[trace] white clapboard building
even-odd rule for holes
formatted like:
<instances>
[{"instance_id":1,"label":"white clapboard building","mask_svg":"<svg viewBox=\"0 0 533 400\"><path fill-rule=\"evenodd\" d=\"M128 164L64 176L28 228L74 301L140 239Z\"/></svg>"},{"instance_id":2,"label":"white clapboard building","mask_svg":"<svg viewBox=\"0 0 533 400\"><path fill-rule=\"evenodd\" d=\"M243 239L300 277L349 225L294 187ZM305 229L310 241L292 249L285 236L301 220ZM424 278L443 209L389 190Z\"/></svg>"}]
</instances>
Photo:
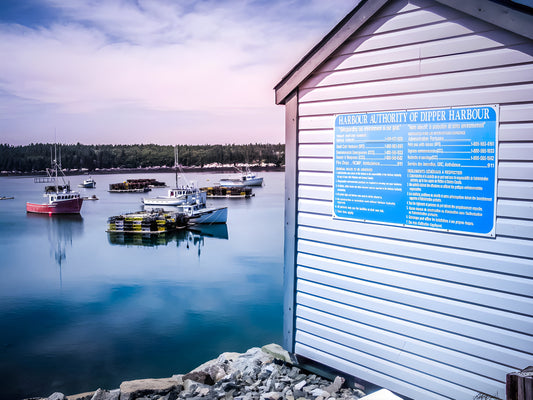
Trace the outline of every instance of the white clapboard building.
<instances>
[{"instance_id":1,"label":"white clapboard building","mask_svg":"<svg viewBox=\"0 0 533 400\"><path fill-rule=\"evenodd\" d=\"M286 106L286 170L284 347L305 362L344 373L414 399L472 399L482 394L505 399L506 375L533 365L533 9L510 1L466 0L363 0L275 86L276 103Z\"/></svg>"}]
</instances>

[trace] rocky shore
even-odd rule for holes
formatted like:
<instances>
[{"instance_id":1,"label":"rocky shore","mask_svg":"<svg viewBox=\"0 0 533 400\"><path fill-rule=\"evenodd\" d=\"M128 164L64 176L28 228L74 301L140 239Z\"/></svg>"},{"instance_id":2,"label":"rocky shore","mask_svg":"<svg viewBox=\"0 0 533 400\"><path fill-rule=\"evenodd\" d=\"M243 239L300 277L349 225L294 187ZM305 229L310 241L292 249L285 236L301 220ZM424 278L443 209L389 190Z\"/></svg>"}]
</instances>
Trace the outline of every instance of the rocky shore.
<instances>
[{"instance_id":1,"label":"rocky shore","mask_svg":"<svg viewBox=\"0 0 533 400\"><path fill-rule=\"evenodd\" d=\"M67 395L56 393L44 398L34 398L30 400L166 400L189 399L199 400L203 399L214 400L302 400L306 399L317 400L328 400L359 399L365 397L364 388L347 388L343 377L338 376L332 381L325 379L301 369L295 365L289 354L278 345L272 344L259 348L253 348L244 353L223 353L216 359L205 363L188 373L160 379L144 379L123 382L119 388L111 390L101 389L92 392L75 395Z\"/></svg>"}]
</instances>

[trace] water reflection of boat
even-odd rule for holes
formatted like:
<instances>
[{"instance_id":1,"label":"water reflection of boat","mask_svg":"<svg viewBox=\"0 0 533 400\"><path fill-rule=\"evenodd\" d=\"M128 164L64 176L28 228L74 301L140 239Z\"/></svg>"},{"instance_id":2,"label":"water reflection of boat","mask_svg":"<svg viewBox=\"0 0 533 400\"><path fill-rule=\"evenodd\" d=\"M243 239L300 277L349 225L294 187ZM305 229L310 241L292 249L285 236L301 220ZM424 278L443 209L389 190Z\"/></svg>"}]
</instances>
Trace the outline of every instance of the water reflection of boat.
<instances>
[{"instance_id":1,"label":"water reflection of boat","mask_svg":"<svg viewBox=\"0 0 533 400\"><path fill-rule=\"evenodd\" d=\"M80 214L70 214L58 215L53 218L49 218L46 214L27 213L27 218L43 221L47 226L49 245L50 243L50 253L59 267L60 281L60 285L62 282L62 272L61 267L67 255L67 248L72 245L74 239L81 236L83 233L83 219Z\"/></svg>"},{"instance_id":2,"label":"water reflection of boat","mask_svg":"<svg viewBox=\"0 0 533 400\"><path fill-rule=\"evenodd\" d=\"M229 239L227 224L204 225L194 225L187 229L192 232L197 233L203 236L216 238L223 239Z\"/></svg>"},{"instance_id":3,"label":"water reflection of boat","mask_svg":"<svg viewBox=\"0 0 533 400\"><path fill-rule=\"evenodd\" d=\"M138 246L146 246L150 247L165 246L175 242L177 246L184 243L188 248L191 244L197 246L204 245L204 237L215 238L227 240L229 237L226 225L211 225L209 226L203 226L200 228L196 227L192 229L182 230L159 235L151 235L140 232L131 233L117 232L108 232L108 239L110 244L115 245Z\"/></svg>"}]
</instances>

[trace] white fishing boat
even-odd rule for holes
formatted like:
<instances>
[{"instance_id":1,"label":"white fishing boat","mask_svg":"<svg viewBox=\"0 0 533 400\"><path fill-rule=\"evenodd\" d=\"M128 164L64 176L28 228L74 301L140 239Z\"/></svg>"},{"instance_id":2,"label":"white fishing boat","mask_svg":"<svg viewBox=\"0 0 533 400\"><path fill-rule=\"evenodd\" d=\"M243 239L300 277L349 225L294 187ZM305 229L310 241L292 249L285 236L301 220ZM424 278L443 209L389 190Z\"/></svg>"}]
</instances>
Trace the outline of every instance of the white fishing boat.
<instances>
[{"instance_id":1,"label":"white fishing boat","mask_svg":"<svg viewBox=\"0 0 533 400\"><path fill-rule=\"evenodd\" d=\"M239 171L241 175L237 178L226 178L220 180L219 185L225 187L234 187L257 186L263 186L263 177L259 177L252 173L248 166L244 171L240 170Z\"/></svg>"},{"instance_id":2,"label":"white fishing boat","mask_svg":"<svg viewBox=\"0 0 533 400\"><path fill-rule=\"evenodd\" d=\"M191 224L223 224L227 223L227 216L228 214L227 207L207 207L207 193L193 186L194 188L192 193L188 193L182 197L184 201L180 204L174 205L169 204L155 205L149 205L145 203L144 210L149 211L171 211L179 213L183 213L188 217Z\"/></svg>"},{"instance_id":3,"label":"white fishing boat","mask_svg":"<svg viewBox=\"0 0 533 400\"><path fill-rule=\"evenodd\" d=\"M194 194L194 188L189 185L181 186L181 188L178 184L178 172L179 168L178 159L178 151L176 146L174 151L175 159L175 188L168 190L167 196L159 196L152 198L145 198L141 199L142 203L147 206L154 206L158 207L165 206L179 206L191 200L187 198L187 195L191 195Z\"/></svg>"},{"instance_id":4,"label":"white fishing boat","mask_svg":"<svg viewBox=\"0 0 533 400\"><path fill-rule=\"evenodd\" d=\"M78 185L78 187L85 188L94 188L96 187L96 183L94 179L92 177L88 177L90 178L84 180L81 184Z\"/></svg>"}]
</instances>

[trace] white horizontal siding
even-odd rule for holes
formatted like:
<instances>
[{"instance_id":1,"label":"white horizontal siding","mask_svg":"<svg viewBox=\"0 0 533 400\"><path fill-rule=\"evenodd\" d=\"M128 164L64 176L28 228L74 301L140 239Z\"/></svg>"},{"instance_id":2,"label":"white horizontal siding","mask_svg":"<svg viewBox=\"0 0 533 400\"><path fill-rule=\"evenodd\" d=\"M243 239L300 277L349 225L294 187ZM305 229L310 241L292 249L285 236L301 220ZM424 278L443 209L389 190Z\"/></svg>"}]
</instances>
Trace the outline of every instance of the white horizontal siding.
<instances>
[{"instance_id":1,"label":"white horizontal siding","mask_svg":"<svg viewBox=\"0 0 533 400\"><path fill-rule=\"evenodd\" d=\"M392 347L397 353L405 353L417 354L429 360L438 360L458 370L459 373L463 373L462 366L466 363L475 365L476 375L472 375L473 380L479 379L479 376L496 380L500 380L507 372L507 367L503 365L494 363L479 357L474 356L461 351L454 350L412 337L405 336L399 326L400 333L395 330L385 329L360 321L356 321L321 311L301 304L297 311L297 316L301 318L300 329L310 332L315 323L331 327L337 327L341 331L365 338L371 338L375 342ZM389 323L394 324L393 319ZM398 321L399 325L403 323Z\"/></svg>"},{"instance_id":2,"label":"white horizontal siding","mask_svg":"<svg viewBox=\"0 0 533 400\"><path fill-rule=\"evenodd\" d=\"M409 338L396 338L394 334L339 318L317 311L308 311L304 309L298 313L302 318L299 322L298 329L310 335L322 338L385 360L395 360L396 364L430 375L441 380L440 385L442 390L449 384L445 381L452 381L475 390L481 391L486 390L489 385L490 391L495 392L502 389L502 383L480 375L463 370L457 367L468 361L475 363L478 368L480 364L473 358L462 355L454 359L450 357L450 352L442 352L442 357L450 359L456 366L450 365L439 360L435 362L432 358L438 354L438 348ZM416 352L409 352L410 344ZM431 389L436 390L434 382ZM335 330L329 327L335 325Z\"/></svg>"},{"instance_id":3,"label":"white horizontal siding","mask_svg":"<svg viewBox=\"0 0 533 400\"><path fill-rule=\"evenodd\" d=\"M516 104L502 105L500 101L500 123L511 122L517 123L520 122L533 122L533 105L530 99L529 104Z\"/></svg>"},{"instance_id":4,"label":"white horizontal siding","mask_svg":"<svg viewBox=\"0 0 533 400\"><path fill-rule=\"evenodd\" d=\"M360 273L368 272L372 275L388 274L387 276L399 276L403 279L411 278L420 280L417 285L421 282L432 282L439 286L436 293L450 281L450 287L456 285L467 286L466 290L479 288L496 292L495 298L500 298L501 293L505 298L508 294L527 297L533 293L533 283L531 279L509 275L504 275L490 271L464 268L464 266L441 262L436 262L411 258L401 257L394 254L378 254L366 250L350 248L339 248L333 245L303 240L298 243L298 250L304 253L299 255L298 260L299 264L307 266L317 265L317 268L322 268L340 263L339 271L344 268L355 269ZM483 297L482 294L474 295L473 303L479 303ZM510 302L520 303L521 297L510 296ZM487 304L497 308L501 303L493 303L495 299L489 299ZM526 308L524 314L532 315L533 310ZM365 279L372 281L377 279L370 277ZM342 264L343 261L351 264L347 266ZM519 308L525 307L522 303ZM330 257L333 261L326 259Z\"/></svg>"},{"instance_id":5,"label":"white horizontal siding","mask_svg":"<svg viewBox=\"0 0 533 400\"><path fill-rule=\"evenodd\" d=\"M407 78L389 81L385 80L374 82L367 82L300 90L300 102L311 102L346 99L377 96L404 94L415 92L420 95L426 92L432 92L456 89L463 91L470 88L480 88L488 86L513 85L533 81L533 70L530 65L517 65L519 66L506 67L481 70L477 69L465 72L446 73L446 79L442 79L441 74ZM531 85L524 84L527 89ZM425 64L421 63L421 68Z\"/></svg>"},{"instance_id":6,"label":"white horizontal siding","mask_svg":"<svg viewBox=\"0 0 533 400\"><path fill-rule=\"evenodd\" d=\"M500 161L533 161L533 141L529 143L500 143L499 148L499 155L498 157ZM533 180L533 175L529 177ZM533 138L530 138L531 141Z\"/></svg>"},{"instance_id":7,"label":"white horizontal siding","mask_svg":"<svg viewBox=\"0 0 533 400\"><path fill-rule=\"evenodd\" d=\"M307 88L303 88L303 94L310 93L316 88L322 87L380 80L403 77L413 77L421 74L425 75L447 73L451 71L462 71L475 70L479 68L500 67L503 59L509 65L533 62L533 56L522 52L527 50L530 54L533 50L531 45L518 45L512 49L506 48L481 52L442 57L438 59L423 60L419 58L420 53L412 54L413 60L358 68L347 69L334 74L327 72L316 75L306 82ZM312 101L312 96L307 99Z\"/></svg>"},{"instance_id":8,"label":"white horizontal siding","mask_svg":"<svg viewBox=\"0 0 533 400\"><path fill-rule=\"evenodd\" d=\"M349 355L363 359L370 365L382 365L392 359L396 361L389 368L393 369L397 375L423 380L433 379L429 389L448 394L452 398L460 398L466 396L472 396L475 392L456 386L450 388L446 378L457 379L463 381L471 376L463 372L463 377L459 378L460 374L453 375L444 364L440 364L406 353L400 352L387 346L382 346L373 342L326 327L315 325L311 327L306 326L312 333L300 329L296 339L311 345L316 345L326 348L340 356ZM412 369L413 364L417 365L419 369ZM436 374L443 374L442 378ZM501 384L496 387L501 389Z\"/></svg>"},{"instance_id":9,"label":"white horizontal siding","mask_svg":"<svg viewBox=\"0 0 533 400\"><path fill-rule=\"evenodd\" d=\"M317 271L333 274L341 274L343 279L351 278L367 282L371 282L428 295L421 297L424 307L429 307L430 296L437 296L439 302L450 303L452 307L462 307L462 304L453 305L453 301L443 300L449 296L451 290L454 294L453 299L463 303L469 303L469 309L477 306L493 308L488 310L480 310L480 314L476 314L476 320L482 314L486 312L490 314L488 318L507 318L507 311L527 315L525 318L518 317L524 324L531 325L533 312L528 302L524 302L524 296L528 297L533 291L533 282L523 278L510 277L500 283L498 274L482 271L461 271L457 272L457 268L449 267L454 273L449 273L446 280L437 275L446 276L442 271L443 264L437 265L434 271L427 261L399 259L390 255L381 255L377 259L375 254L365 255L363 251L355 251L355 254L363 253L360 260L355 261L334 260L307 254L298 258L298 264ZM305 246L316 251L323 250L309 245ZM422 265L427 265L427 271L420 271ZM420 270L419 274L412 273L411 268ZM304 271L302 277L315 271ZM480 286L478 278L485 283L485 287ZM504 314L500 313L497 309L504 310ZM455 313L465 317L467 314ZM390 269L390 265L394 265L394 270ZM461 281L455 283L454 278ZM332 251L336 254L342 252ZM523 330L528 332L533 330ZM354 258L353 254L349 255Z\"/></svg>"},{"instance_id":10,"label":"white horizontal siding","mask_svg":"<svg viewBox=\"0 0 533 400\"><path fill-rule=\"evenodd\" d=\"M320 215L302 213L298 215L299 230L297 236L320 242L337 244L341 246L352 246L357 243L357 248L364 248L381 253L393 252L402 256L460 265L466 267L518 275L531 278L532 270L533 247L529 241L510 238L496 240L489 238L452 234L435 231L429 231L353 221L331 220L331 218Z\"/></svg>"},{"instance_id":11,"label":"white horizontal siding","mask_svg":"<svg viewBox=\"0 0 533 400\"><path fill-rule=\"evenodd\" d=\"M533 178L533 163L525 162L512 162L500 161L498 165L498 169L497 173L500 180L520 180L531 181Z\"/></svg>"},{"instance_id":12,"label":"white horizontal siding","mask_svg":"<svg viewBox=\"0 0 533 400\"><path fill-rule=\"evenodd\" d=\"M518 142L528 141L532 141L533 133L533 123L528 124L524 123L519 124L500 124L499 137L500 143L503 142L520 141ZM532 113L531 118L533 120L533 115ZM533 109L531 112L533 113ZM501 116L501 110L500 113Z\"/></svg>"},{"instance_id":13,"label":"white horizontal siding","mask_svg":"<svg viewBox=\"0 0 533 400\"><path fill-rule=\"evenodd\" d=\"M295 315L294 352L416 399L472 399L479 391L504 398L506 373L533 364L533 43L527 39L428 0L392 2L325 61L298 89L297 204ZM332 218L334 135L334 118L336 114L410 109L467 106L480 104L499 104L499 120L496 217L496 237L486 237Z\"/></svg>"},{"instance_id":14,"label":"white horizontal siding","mask_svg":"<svg viewBox=\"0 0 533 400\"><path fill-rule=\"evenodd\" d=\"M503 181L498 184L498 199L505 199L533 200L533 181L526 181L522 182L518 181Z\"/></svg>"},{"instance_id":15,"label":"white horizontal siding","mask_svg":"<svg viewBox=\"0 0 533 400\"><path fill-rule=\"evenodd\" d=\"M497 214L498 216L533 220L533 202L529 201L498 200L497 207Z\"/></svg>"},{"instance_id":16,"label":"white horizontal siding","mask_svg":"<svg viewBox=\"0 0 533 400\"><path fill-rule=\"evenodd\" d=\"M415 338L445 349L449 349L483 360L491 361L495 370L511 369L513 365L527 365L531 359L531 355L508 347L502 342L498 343L483 341L464 335L454 324L456 320L444 315L440 316L427 311L380 299L366 296L353 292L332 288L301 280L298 286L297 300L298 306L309 307L318 310L326 310L329 314L352 320L384 330L395 332L407 338ZM500 375L499 381L505 379ZM463 364L463 368L468 367Z\"/></svg>"},{"instance_id":17,"label":"white horizontal siding","mask_svg":"<svg viewBox=\"0 0 533 400\"><path fill-rule=\"evenodd\" d=\"M377 385L388 387L394 387L396 391L412 398L420 398L426 400L445 400L451 398L420 387L414 387L409 381L417 380L415 376L411 376L411 379L404 380L396 377L398 375L394 369L389 372L395 375L388 375L389 367L388 362L383 362L377 359L369 357L362 357L357 354L350 354L343 352L342 348L337 353L333 352L329 353L305 344L302 339L306 338L301 336L296 338L298 340L295 345L295 352L300 355L307 357L316 361L352 375L364 380L370 381ZM406 368L401 371L406 375ZM383 371L372 369L379 368ZM358 360L357 363L352 360ZM377 360L377 365L374 364Z\"/></svg>"},{"instance_id":18,"label":"white horizontal siding","mask_svg":"<svg viewBox=\"0 0 533 400\"><path fill-rule=\"evenodd\" d=\"M503 311L465 302L461 297L461 292L453 299L434 296L415 291L411 288L405 289L398 287L362 280L358 280L337 274L324 272L316 269L299 267L297 278L316 282L320 282L328 286L348 290L355 290L359 293L369 297L374 297L443 315L457 315L462 316L454 322L458 331L464 335L473 336L489 341L501 340L518 350L533 354L533 337L525 335L497 327L512 327L522 332L532 332L532 318L518 314ZM412 279L411 286L417 286L418 280ZM450 284L450 292L456 286ZM431 290L439 285L432 285ZM522 302L525 308L528 303ZM406 282L399 282L400 286ZM487 297L480 297L481 300Z\"/></svg>"}]
</instances>

